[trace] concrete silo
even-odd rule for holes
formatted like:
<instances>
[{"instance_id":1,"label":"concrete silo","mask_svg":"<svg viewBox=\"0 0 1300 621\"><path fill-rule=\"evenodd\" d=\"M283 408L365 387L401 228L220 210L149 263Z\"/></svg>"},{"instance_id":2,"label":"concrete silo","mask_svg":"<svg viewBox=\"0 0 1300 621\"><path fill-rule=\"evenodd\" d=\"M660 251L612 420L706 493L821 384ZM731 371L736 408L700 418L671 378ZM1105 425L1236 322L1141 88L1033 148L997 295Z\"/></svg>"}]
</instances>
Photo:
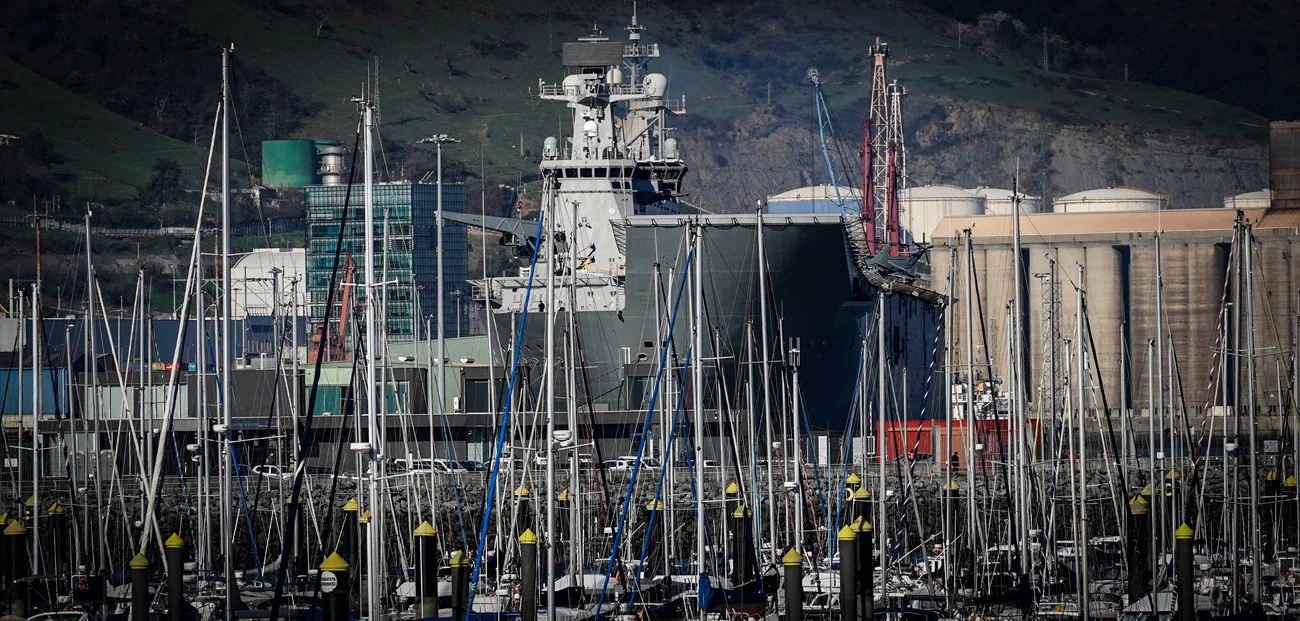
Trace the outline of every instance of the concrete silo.
<instances>
[{"instance_id":1,"label":"concrete silo","mask_svg":"<svg viewBox=\"0 0 1300 621\"><path fill-rule=\"evenodd\" d=\"M1091 338L1096 350L1093 377L1101 381L1106 393L1106 403L1111 409L1118 406L1119 393L1121 350L1124 335L1120 327L1127 321L1124 294L1124 273L1125 269L1119 249L1107 243L1090 245L1085 248L1085 296L1087 328L1091 326ZM1100 407L1102 398L1097 394L1093 405ZM1090 336L1085 331L1085 342Z\"/></svg>"},{"instance_id":2,"label":"concrete silo","mask_svg":"<svg viewBox=\"0 0 1300 621\"><path fill-rule=\"evenodd\" d=\"M1156 252L1154 239L1148 236L1144 240L1129 243L1129 279L1130 355L1130 384L1133 388L1130 401L1136 414L1147 411L1149 400L1149 361L1148 342L1156 338L1156 295L1155 274Z\"/></svg>"}]
</instances>

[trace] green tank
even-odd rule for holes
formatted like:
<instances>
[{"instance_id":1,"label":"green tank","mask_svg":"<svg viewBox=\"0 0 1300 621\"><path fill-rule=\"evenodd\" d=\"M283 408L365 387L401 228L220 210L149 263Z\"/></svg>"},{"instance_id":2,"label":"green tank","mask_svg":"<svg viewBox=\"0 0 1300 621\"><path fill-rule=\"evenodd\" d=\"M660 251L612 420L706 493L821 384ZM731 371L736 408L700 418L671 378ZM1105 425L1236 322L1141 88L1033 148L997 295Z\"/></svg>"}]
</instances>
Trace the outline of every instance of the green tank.
<instances>
[{"instance_id":1,"label":"green tank","mask_svg":"<svg viewBox=\"0 0 1300 621\"><path fill-rule=\"evenodd\" d=\"M264 184L276 188L299 188L316 183L316 143L312 140L279 140L262 142L262 167Z\"/></svg>"}]
</instances>

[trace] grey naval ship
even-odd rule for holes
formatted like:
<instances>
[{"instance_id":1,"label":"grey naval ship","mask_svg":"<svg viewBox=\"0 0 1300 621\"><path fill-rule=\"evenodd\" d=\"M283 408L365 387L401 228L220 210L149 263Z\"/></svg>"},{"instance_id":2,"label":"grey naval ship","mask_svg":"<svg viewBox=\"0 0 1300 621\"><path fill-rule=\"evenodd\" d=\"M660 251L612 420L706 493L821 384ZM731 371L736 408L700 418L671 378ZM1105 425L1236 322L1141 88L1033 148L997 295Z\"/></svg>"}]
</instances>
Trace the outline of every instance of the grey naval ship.
<instances>
[{"instance_id":1,"label":"grey naval ship","mask_svg":"<svg viewBox=\"0 0 1300 621\"><path fill-rule=\"evenodd\" d=\"M473 282L476 300L488 308L503 362L509 365L518 346L520 367L542 368L548 298L554 299L557 327L580 372L570 388L579 404L597 414L596 424L627 424L647 410L661 354L679 373L697 327L700 346L694 357L704 370L711 422L723 400L740 398L734 390L752 363L799 364L802 406L811 428L843 431L856 402L869 410L875 402L859 360L872 364L878 352L862 355L880 322L874 308L885 303L883 347L896 396L911 418L942 411L942 378L932 346L939 343L943 296L885 252L870 252L859 213L767 214L763 204L731 206L742 213L710 213L683 200L688 167L671 122L685 111L685 97L670 97L668 77L649 70L659 45L641 41L642 27L632 24L626 43L597 33L563 45L564 78L558 83L539 82L539 98L569 108L571 133L545 139L540 167L543 222L448 213L448 219L501 232L502 243L517 245L530 263L516 274ZM790 388L777 385L787 373L772 371L766 394L779 407L789 407ZM691 314L693 298L703 305L701 313ZM540 383L542 372L523 375Z\"/></svg>"}]
</instances>

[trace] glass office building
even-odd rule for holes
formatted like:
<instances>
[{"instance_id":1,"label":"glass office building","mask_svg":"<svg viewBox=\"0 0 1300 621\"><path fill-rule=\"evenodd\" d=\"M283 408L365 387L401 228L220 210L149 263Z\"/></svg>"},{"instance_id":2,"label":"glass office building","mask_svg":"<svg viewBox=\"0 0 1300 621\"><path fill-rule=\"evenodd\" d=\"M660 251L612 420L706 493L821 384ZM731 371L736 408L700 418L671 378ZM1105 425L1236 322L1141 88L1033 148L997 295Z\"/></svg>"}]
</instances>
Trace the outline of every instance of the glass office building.
<instances>
[{"instance_id":1,"label":"glass office building","mask_svg":"<svg viewBox=\"0 0 1300 621\"><path fill-rule=\"evenodd\" d=\"M387 284L377 292L381 326L391 343L433 336L429 328L436 330L437 283L437 184L393 182L374 185L375 281ZM364 219L362 186L354 184L349 198L347 185L316 185L307 187L307 306L314 334L324 319L340 230L346 209L346 227L343 231L338 280L341 284L347 276L349 255L355 268L354 284L364 284ZM446 222L444 233L444 327L446 336L455 338L459 326L467 326L468 321L457 321L458 297L466 291L468 243L465 225ZM448 212L464 212L467 199L464 184L443 184L443 208ZM346 349L351 350L355 339L351 326L363 326L365 289L357 286L351 294L357 302L350 314ZM335 295L333 312L329 313L331 334L337 334L344 291L340 288Z\"/></svg>"}]
</instances>

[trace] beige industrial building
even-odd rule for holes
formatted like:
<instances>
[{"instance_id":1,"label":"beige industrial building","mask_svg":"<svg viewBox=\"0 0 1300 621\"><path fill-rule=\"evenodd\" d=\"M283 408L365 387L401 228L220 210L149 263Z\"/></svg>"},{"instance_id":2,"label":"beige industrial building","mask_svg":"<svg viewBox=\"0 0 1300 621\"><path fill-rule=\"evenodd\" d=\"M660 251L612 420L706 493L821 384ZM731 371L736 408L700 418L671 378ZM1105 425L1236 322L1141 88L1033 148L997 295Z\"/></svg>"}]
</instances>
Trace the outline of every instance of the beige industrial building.
<instances>
[{"instance_id":1,"label":"beige industrial building","mask_svg":"<svg viewBox=\"0 0 1300 621\"><path fill-rule=\"evenodd\" d=\"M1132 409L1143 410L1148 402L1148 342L1156 339L1156 241L1159 236L1164 306L1163 325L1170 338L1165 354L1166 369L1171 368L1170 357L1176 357L1178 373L1165 383L1166 398L1181 399L1193 415L1217 403L1212 387L1217 376L1219 336L1225 325L1220 316L1230 299L1229 261L1237 208L1165 210L1158 195L1136 190L1110 188L1054 200L1053 213L1029 213L1021 216L1022 259L1025 271L1024 355L1028 364L1024 386L1028 400L1037 402L1050 366L1050 340L1044 338L1051 298L1046 292L1053 270L1058 287L1057 331L1058 378L1075 371L1073 359L1065 370L1064 339L1074 340L1080 265L1096 360L1090 362L1090 408L1102 405L1096 377L1103 382L1108 407L1117 410L1123 393ZM933 231L930 258L933 286L944 292L951 265L954 326L949 339L963 366L966 354L965 298L976 300L974 361L992 360L993 378L1005 380L1009 359L1010 304L1014 293L1011 217L1005 214L944 217ZM1255 193L1240 200L1226 199L1225 205L1259 205L1241 212L1255 229L1257 393L1263 407L1276 408L1279 382L1287 382L1290 353L1300 294L1300 210L1268 208ZM965 231L970 231L976 295L966 292ZM978 379L988 378L985 371L977 370Z\"/></svg>"}]
</instances>

